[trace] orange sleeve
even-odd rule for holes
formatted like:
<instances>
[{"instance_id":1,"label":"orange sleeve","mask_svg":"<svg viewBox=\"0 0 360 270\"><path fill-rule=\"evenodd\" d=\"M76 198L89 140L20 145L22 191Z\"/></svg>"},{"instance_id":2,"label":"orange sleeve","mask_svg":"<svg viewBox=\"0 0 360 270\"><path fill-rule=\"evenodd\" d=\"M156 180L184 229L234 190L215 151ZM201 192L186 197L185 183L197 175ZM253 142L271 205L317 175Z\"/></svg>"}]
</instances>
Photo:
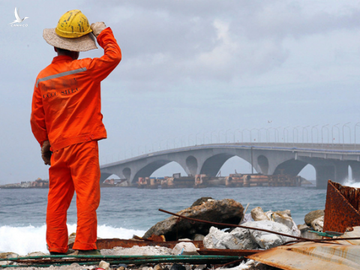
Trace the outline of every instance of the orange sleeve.
<instances>
[{"instance_id":1,"label":"orange sleeve","mask_svg":"<svg viewBox=\"0 0 360 270\"><path fill-rule=\"evenodd\" d=\"M113 34L112 30L108 27L99 34L97 38L98 43L104 50L104 54L101 58L93 58L88 68L92 75L92 79L96 81L100 81L104 80L119 63L122 57L121 50Z\"/></svg>"},{"instance_id":2,"label":"orange sleeve","mask_svg":"<svg viewBox=\"0 0 360 270\"><path fill-rule=\"evenodd\" d=\"M42 147L43 142L47 140L48 140L47 129L46 131L45 115L41 94L39 89L35 86L33 96L32 103L31 120L30 118L31 128L33 133L36 139Z\"/></svg>"}]
</instances>

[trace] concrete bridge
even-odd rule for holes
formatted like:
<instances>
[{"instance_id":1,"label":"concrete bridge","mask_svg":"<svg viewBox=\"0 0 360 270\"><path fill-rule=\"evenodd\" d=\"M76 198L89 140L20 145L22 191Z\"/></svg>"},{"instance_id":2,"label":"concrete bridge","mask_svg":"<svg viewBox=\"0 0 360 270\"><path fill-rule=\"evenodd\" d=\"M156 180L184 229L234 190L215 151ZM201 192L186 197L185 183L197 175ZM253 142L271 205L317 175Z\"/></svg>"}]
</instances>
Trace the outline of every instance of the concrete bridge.
<instances>
[{"instance_id":1,"label":"concrete bridge","mask_svg":"<svg viewBox=\"0 0 360 270\"><path fill-rule=\"evenodd\" d=\"M325 188L329 179L342 183L348 176L348 168L351 167L353 179L360 181L360 144L284 143L220 143L216 144L208 144L184 147L155 152L127 159L117 162L101 165L101 182L114 173L121 178L126 178L129 183L133 184L137 181L138 177L148 177L155 171L161 167L173 161L178 163L185 171L188 175L205 174L212 176L216 176L223 164L231 157L237 156L249 162L258 173L269 175L284 173L296 176L305 166L309 164L313 165L316 171L316 185L320 188Z\"/></svg>"}]
</instances>

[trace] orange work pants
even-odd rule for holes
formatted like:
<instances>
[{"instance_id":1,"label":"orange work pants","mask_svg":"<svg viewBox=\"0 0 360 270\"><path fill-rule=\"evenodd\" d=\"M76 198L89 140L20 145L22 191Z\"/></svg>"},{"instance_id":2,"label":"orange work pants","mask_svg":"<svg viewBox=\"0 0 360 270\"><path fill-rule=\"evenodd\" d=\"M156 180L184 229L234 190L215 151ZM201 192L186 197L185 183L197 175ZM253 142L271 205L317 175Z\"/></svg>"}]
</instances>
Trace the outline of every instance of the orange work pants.
<instances>
[{"instance_id":1,"label":"orange work pants","mask_svg":"<svg viewBox=\"0 0 360 270\"><path fill-rule=\"evenodd\" d=\"M77 218L77 226L75 242L72 249L87 250L96 249L97 229L97 216L96 211L100 202L100 172L98 150L98 145L97 140L83 143L72 145L53 152L51 159L51 166L49 170L49 188L46 221L47 226L46 239L49 251L52 252L65 253L68 249L67 211L69 207L75 190L76 194Z\"/></svg>"}]
</instances>

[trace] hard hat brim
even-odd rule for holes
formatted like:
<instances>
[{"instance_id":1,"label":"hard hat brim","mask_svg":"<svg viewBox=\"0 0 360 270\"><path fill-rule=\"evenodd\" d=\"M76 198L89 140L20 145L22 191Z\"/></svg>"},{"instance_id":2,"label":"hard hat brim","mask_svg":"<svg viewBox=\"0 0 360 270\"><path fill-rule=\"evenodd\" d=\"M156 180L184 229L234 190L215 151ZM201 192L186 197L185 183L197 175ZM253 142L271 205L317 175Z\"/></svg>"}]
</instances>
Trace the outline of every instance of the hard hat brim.
<instances>
[{"instance_id":1,"label":"hard hat brim","mask_svg":"<svg viewBox=\"0 0 360 270\"><path fill-rule=\"evenodd\" d=\"M57 35L55 31L55 27L54 29L44 29L43 33L43 37L47 43L55 47L71 51L81 52L99 48L96 45L95 36L91 33L90 33L78 38L64 38Z\"/></svg>"}]
</instances>

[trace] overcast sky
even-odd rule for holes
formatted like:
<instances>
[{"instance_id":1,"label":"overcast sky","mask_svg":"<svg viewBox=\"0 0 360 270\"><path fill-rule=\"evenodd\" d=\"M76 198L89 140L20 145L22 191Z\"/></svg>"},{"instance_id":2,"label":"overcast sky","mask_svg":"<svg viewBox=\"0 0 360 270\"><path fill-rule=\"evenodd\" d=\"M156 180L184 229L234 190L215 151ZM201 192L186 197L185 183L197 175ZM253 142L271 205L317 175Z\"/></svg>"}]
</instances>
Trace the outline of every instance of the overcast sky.
<instances>
[{"instance_id":1,"label":"overcast sky","mask_svg":"<svg viewBox=\"0 0 360 270\"><path fill-rule=\"evenodd\" d=\"M58 1L0 1L1 14L0 21L1 44L0 149L1 153L0 172L0 184L48 178L47 166L43 165L38 144L32 135L29 122L33 88L37 74L50 63L55 55L54 49L43 40L42 33L44 28L55 28L61 15L70 9L80 9L88 18L90 22L103 21L111 27L122 50L123 60L110 76L102 83L102 109L109 138L100 142L101 163L117 161L129 156L170 147L199 143L241 139L241 130L256 128L251 137L266 141L265 131L269 132L270 140L309 141L311 136L315 141L332 139L336 142L349 141L353 143L356 132L355 126L359 122L360 50L360 2L353 0L295 0L291 1L221 0L190 0ZM30 17L17 27L12 26L15 6L19 8L20 17ZM81 53L80 57L99 57L103 52L101 48L90 52ZM271 133L275 133L277 127L277 139ZM360 123L357 130L360 136Z\"/></svg>"}]
</instances>

